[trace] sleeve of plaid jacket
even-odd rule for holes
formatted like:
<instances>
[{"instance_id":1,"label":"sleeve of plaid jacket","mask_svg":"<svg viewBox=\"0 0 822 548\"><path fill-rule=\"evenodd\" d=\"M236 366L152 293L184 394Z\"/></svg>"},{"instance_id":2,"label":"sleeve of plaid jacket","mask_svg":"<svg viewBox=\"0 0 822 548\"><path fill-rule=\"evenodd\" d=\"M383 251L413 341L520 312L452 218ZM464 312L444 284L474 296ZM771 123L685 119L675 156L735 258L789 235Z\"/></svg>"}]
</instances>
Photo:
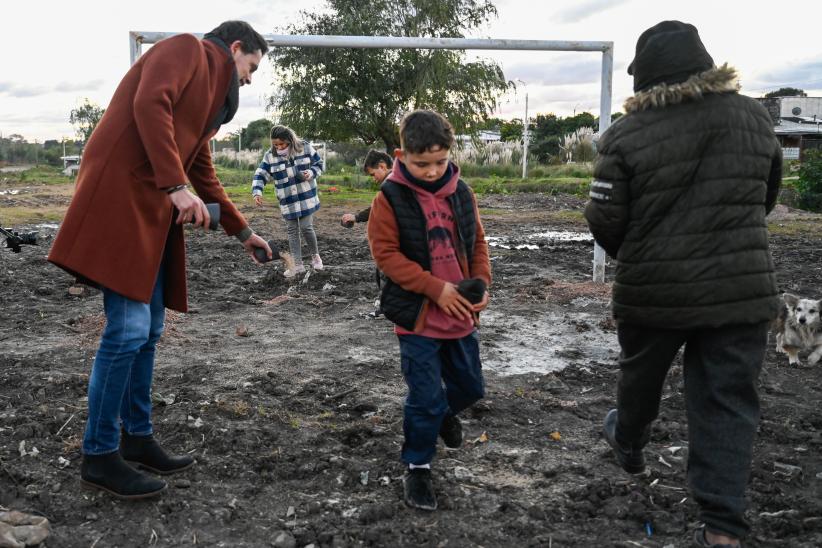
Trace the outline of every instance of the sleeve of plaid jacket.
<instances>
[{"instance_id":1,"label":"sleeve of plaid jacket","mask_svg":"<svg viewBox=\"0 0 822 548\"><path fill-rule=\"evenodd\" d=\"M630 194L629 189L630 181L627 169L621 156L604 144L598 154L589 194L590 199L585 210L585 216L590 230L596 241L610 256L615 258L626 234L629 217L629 208Z\"/></svg>"},{"instance_id":2,"label":"sleeve of plaid jacket","mask_svg":"<svg viewBox=\"0 0 822 548\"><path fill-rule=\"evenodd\" d=\"M316 180L321 176L324 171L324 164L321 157L317 151L308 143L306 143L307 152L310 154L311 162L311 166L310 168L314 175L314 180Z\"/></svg>"},{"instance_id":3,"label":"sleeve of plaid jacket","mask_svg":"<svg viewBox=\"0 0 822 548\"><path fill-rule=\"evenodd\" d=\"M252 196L262 195L265 184L271 180L271 176L269 172L271 165L267 160L269 155L265 154L259 166L254 174L252 182Z\"/></svg>"}]
</instances>

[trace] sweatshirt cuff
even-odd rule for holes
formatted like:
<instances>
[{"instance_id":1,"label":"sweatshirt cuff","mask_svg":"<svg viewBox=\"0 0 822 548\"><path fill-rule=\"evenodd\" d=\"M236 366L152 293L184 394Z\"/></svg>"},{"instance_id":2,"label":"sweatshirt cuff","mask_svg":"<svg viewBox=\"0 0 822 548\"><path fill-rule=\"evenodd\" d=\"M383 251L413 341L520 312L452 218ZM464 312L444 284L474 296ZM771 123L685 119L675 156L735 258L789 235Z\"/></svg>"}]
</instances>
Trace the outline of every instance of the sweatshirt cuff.
<instances>
[{"instance_id":1,"label":"sweatshirt cuff","mask_svg":"<svg viewBox=\"0 0 822 548\"><path fill-rule=\"evenodd\" d=\"M242 243L249 239L254 233L250 227L247 226L241 230L237 235L236 233L236 238Z\"/></svg>"}]
</instances>

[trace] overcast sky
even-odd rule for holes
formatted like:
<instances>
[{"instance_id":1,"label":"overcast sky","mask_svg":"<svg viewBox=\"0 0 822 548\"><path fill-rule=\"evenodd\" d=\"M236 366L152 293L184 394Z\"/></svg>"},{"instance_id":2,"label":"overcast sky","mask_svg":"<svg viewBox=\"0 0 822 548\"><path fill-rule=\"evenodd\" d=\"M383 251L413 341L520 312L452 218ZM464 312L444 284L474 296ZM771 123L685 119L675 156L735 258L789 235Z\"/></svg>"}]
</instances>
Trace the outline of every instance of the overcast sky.
<instances>
[{"instance_id":1,"label":"overcast sky","mask_svg":"<svg viewBox=\"0 0 822 548\"><path fill-rule=\"evenodd\" d=\"M262 33L274 33L297 18L295 6L311 11L324 5L320 0L141 0L126 2L94 0L26 1L4 2L0 28L0 131L4 137L17 132L31 141L74 136L68 113L86 97L105 107L129 65L128 36L129 30L189 32L206 32L225 19L245 19ZM499 17L474 33L472 37L556 40L598 40L615 42L613 110L617 111L632 92L631 79L625 71L632 58L636 40L643 30L664 19L677 19L694 24L717 65L727 61L739 69L744 93L755 96L783 86L800 87L813 96L822 96L822 41L818 30L822 20L822 0L795 0L785 4L730 0L496 0ZM524 81L517 92L504 97L499 115L504 118L523 117L525 92L529 96L529 114L553 112L562 116L585 110L599 114L600 53L516 52L468 52L499 61L507 79ZM224 130L232 131L266 114L264 104L271 85L271 72L265 61L253 84L241 89L241 107L235 119Z\"/></svg>"}]
</instances>

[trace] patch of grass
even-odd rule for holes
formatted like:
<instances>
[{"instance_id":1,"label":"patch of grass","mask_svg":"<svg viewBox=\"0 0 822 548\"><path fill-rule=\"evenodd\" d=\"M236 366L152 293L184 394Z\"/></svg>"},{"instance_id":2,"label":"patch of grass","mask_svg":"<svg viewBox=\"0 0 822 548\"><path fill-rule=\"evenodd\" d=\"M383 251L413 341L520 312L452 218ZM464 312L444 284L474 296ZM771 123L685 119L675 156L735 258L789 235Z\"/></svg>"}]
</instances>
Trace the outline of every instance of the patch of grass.
<instances>
[{"instance_id":1,"label":"patch of grass","mask_svg":"<svg viewBox=\"0 0 822 548\"><path fill-rule=\"evenodd\" d=\"M569 194L584 197L588 194L589 179L566 177L553 178L501 179L497 178L473 179L466 181L477 194L500 194L526 192L544 193L552 195L561 194Z\"/></svg>"},{"instance_id":2,"label":"patch of grass","mask_svg":"<svg viewBox=\"0 0 822 548\"><path fill-rule=\"evenodd\" d=\"M7 183L56 185L74 183L74 177L66 176L62 174L62 168L55 166L39 165L21 172L5 173L2 174L2 179Z\"/></svg>"},{"instance_id":3,"label":"patch of grass","mask_svg":"<svg viewBox=\"0 0 822 548\"><path fill-rule=\"evenodd\" d=\"M563 221L579 223L586 223L584 216L584 212L581 210L557 210L549 213L549 216L560 221Z\"/></svg>"},{"instance_id":4,"label":"patch of grass","mask_svg":"<svg viewBox=\"0 0 822 548\"><path fill-rule=\"evenodd\" d=\"M783 236L814 236L818 235L820 222L819 220L783 220L783 221L768 222L768 229L771 234Z\"/></svg>"},{"instance_id":5,"label":"patch of grass","mask_svg":"<svg viewBox=\"0 0 822 548\"><path fill-rule=\"evenodd\" d=\"M481 216L490 215L503 215L511 211L510 210L497 208L483 208L479 208L479 212Z\"/></svg>"},{"instance_id":6,"label":"patch of grass","mask_svg":"<svg viewBox=\"0 0 822 548\"><path fill-rule=\"evenodd\" d=\"M62 221L66 208L65 206L53 205L55 206L25 207L25 206L6 208L0 208L0 221L3 227L7 228L19 225L43 223L51 222L58 223Z\"/></svg>"}]
</instances>

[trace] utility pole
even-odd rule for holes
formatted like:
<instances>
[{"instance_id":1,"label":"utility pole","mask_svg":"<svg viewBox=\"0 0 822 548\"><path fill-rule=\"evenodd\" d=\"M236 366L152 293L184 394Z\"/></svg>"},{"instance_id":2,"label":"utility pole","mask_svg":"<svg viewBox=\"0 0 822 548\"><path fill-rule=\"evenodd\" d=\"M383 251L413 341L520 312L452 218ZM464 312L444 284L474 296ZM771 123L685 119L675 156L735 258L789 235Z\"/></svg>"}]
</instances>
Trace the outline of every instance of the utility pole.
<instances>
[{"instance_id":1,"label":"utility pole","mask_svg":"<svg viewBox=\"0 0 822 548\"><path fill-rule=\"evenodd\" d=\"M527 176L527 162L529 142L529 135L528 112L528 93L526 90L525 101L525 114L523 126L523 147L522 170L522 177L524 180Z\"/></svg>"},{"instance_id":2,"label":"utility pole","mask_svg":"<svg viewBox=\"0 0 822 548\"><path fill-rule=\"evenodd\" d=\"M527 158L529 142L528 117L528 100L527 83L518 78L515 80L526 86L525 105L525 114L523 120L523 144L522 167L522 178L525 179L527 175Z\"/></svg>"}]
</instances>

